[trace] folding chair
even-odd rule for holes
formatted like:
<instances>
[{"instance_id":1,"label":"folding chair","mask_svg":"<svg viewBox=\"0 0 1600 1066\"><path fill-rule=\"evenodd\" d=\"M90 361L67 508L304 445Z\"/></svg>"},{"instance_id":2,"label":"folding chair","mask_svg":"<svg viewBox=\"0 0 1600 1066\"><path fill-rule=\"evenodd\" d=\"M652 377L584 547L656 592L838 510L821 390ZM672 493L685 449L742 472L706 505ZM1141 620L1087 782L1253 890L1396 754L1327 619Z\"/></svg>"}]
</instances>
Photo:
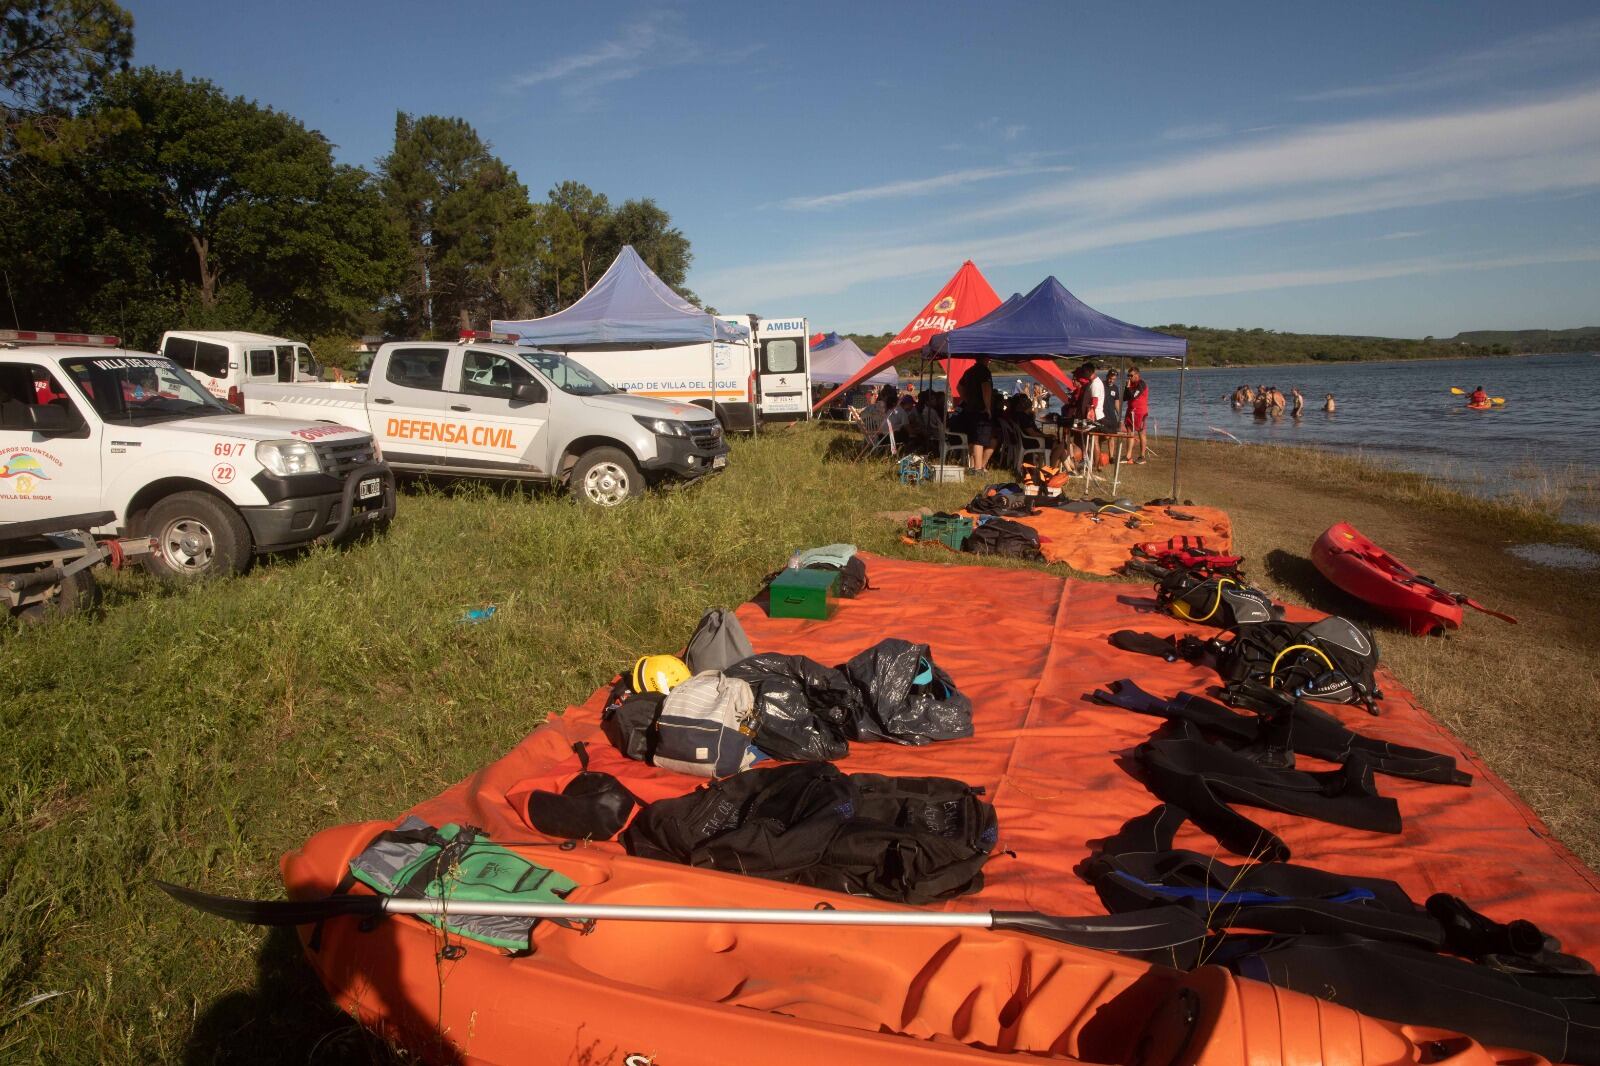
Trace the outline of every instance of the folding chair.
<instances>
[{"instance_id":1,"label":"folding chair","mask_svg":"<svg viewBox=\"0 0 1600 1066\"><path fill-rule=\"evenodd\" d=\"M1006 468L1021 473L1023 463L1031 463L1041 467L1050 460L1050 448L1046 447L1044 438L1033 434L1023 434L1022 427L1007 418L1001 418L1000 423L1000 433L1005 441L1005 460Z\"/></svg>"},{"instance_id":2,"label":"folding chair","mask_svg":"<svg viewBox=\"0 0 1600 1066\"><path fill-rule=\"evenodd\" d=\"M934 431L935 442L939 444L941 452L940 463L947 463L954 459L964 463L968 454L968 438L966 434L953 431L948 429L946 420L933 413L930 418Z\"/></svg>"},{"instance_id":3,"label":"folding chair","mask_svg":"<svg viewBox=\"0 0 1600 1066\"><path fill-rule=\"evenodd\" d=\"M862 440L856 459L864 459L880 452L893 456L897 450L892 427L882 406L876 403L872 403L861 409L851 409L851 421L859 425L862 435Z\"/></svg>"}]
</instances>

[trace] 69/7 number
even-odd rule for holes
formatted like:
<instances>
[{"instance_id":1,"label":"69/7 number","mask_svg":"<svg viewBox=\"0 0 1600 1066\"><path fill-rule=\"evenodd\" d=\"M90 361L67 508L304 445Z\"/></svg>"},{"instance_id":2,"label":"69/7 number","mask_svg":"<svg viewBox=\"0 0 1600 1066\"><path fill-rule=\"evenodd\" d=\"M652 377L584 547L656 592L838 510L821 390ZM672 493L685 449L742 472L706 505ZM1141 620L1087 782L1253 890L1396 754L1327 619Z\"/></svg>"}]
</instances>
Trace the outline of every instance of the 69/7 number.
<instances>
[{"instance_id":1,"label":"69/7 number","mask_svg":"<svg viewBox=\"0 0 1600 1066\"><path fill-rule=\"evenodd\" d=\"M226 442L219 442L214 445L214 455L228 457L243 456L246 445L242 442L234 443Z\"/></svg>"}]
</instances>

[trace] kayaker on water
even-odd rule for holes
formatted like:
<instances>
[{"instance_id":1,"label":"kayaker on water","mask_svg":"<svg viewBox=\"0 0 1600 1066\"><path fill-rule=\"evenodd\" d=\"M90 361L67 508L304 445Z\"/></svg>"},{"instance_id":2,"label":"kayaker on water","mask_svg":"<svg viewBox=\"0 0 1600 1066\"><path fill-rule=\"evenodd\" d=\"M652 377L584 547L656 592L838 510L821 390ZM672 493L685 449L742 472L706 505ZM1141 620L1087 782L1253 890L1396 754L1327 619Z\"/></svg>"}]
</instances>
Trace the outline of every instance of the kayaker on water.
<instances>
[{"instance_id":1,"label":"kayaker on water","mask_svg":"<svg viewBox=\"0 0 1600 1066\"><path fill-rule=\"evenodd\" d=\"M1477 407L1487 406L1489 403L1489 398L1483 386L1479 385L1475 389L1471 394L1468 401L1468 406Z\"/></svg>"}]
</instances>

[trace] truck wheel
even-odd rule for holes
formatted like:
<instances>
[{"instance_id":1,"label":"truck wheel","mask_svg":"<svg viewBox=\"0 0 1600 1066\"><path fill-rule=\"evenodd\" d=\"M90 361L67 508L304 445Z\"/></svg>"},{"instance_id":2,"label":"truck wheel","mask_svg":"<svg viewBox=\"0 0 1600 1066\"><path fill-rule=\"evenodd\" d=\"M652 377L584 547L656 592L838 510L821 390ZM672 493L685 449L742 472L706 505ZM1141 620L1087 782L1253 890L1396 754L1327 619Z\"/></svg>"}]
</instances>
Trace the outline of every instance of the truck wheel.
<instances>
[{"instance_id":1,"label":"truck wheel","mask_svg":"<svg viewBox=\"0 0 1600 1066\"><path fill-rule=\"evenodd\" d=\"M182 492L163 498L148 510L143 523L143 532L156 540L156 550L145 557L144 566L156 576L168 581L186 581L240 574L247 568L251 558L251 541L249 531L243 519L231 505L202 492Z\"/></svg>"},{"instance_id":2,"label":"truck wheel","mask_svg":"<svg viewBox=\"0 0 1600 1066\"><path fill-rule=\"evenodd\" d=\"M570 481L571 492L578 500L605 507L616 506L641 495L645 488L644 476L629 455L617 448L600 447L592 449L581 456L571 472Z\"/></svg>"}]
</instances>

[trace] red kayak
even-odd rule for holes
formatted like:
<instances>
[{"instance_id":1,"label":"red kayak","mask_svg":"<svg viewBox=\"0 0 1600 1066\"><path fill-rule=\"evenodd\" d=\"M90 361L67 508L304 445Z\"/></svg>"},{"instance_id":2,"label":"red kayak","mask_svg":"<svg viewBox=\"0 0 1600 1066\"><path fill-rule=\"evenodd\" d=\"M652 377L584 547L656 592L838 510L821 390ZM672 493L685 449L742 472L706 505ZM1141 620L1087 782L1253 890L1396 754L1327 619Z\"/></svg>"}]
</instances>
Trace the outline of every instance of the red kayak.
<instances>
[{"instance_id":1,"label":"red kayak","mask_svg":"<svg viewBox=\"0 0 1600 1066\"><path fill-rule=\"evenodd\" d=\"M1393 557L1349 525L1341 522L1327 529L1312 546L1311 559L1316 568L1336 586L1387 614L1404 622L1411 633L1421 635L1461 627L1465 599L1442 589Z\"/></svg>"}]
</instances>

